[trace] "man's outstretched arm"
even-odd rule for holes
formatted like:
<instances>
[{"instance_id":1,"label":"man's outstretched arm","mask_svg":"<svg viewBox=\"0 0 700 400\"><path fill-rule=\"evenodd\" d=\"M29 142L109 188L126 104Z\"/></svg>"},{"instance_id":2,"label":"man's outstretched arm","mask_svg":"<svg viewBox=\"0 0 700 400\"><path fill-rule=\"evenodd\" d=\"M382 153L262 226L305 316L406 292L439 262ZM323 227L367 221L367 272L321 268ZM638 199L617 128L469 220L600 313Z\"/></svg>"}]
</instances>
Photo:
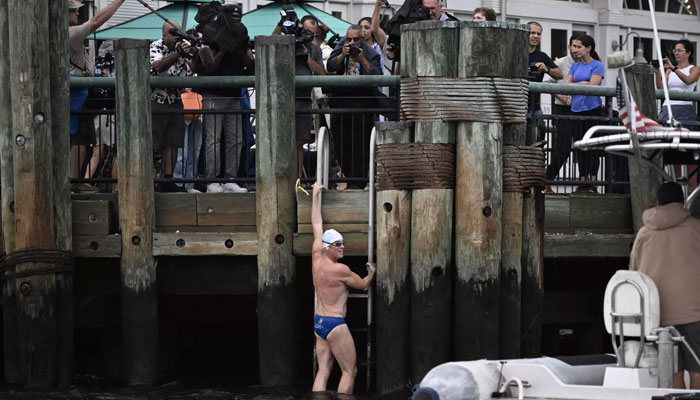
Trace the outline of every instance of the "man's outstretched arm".
<instances>
[{"instance_id":1,"label":"man's outstretched arm","mask_svg":"<svg viewBox=\"0 0 700 400\"><path fill-rule=\"evenodd\" d=\"M313 186L312 197L312 204L311 221L314 238L312 249L312 254L322 252L323 248L322 238L323 232L323 226L322 215L319 204L318 198L324 187L321 185L315 183Z\"/></svg>"},{"instance_id":2,"label":"man's outstretched arm","mask_svg":"<svg viewBox=\"0 0 700 400\"><path fill-rule=\"evenodd\" d=\"M114 0L111 4L101 10L89 21L90 23L91 31L95 31L111 18L117 10L124 2L124 0Z\"/></svg>"}]
</instances>

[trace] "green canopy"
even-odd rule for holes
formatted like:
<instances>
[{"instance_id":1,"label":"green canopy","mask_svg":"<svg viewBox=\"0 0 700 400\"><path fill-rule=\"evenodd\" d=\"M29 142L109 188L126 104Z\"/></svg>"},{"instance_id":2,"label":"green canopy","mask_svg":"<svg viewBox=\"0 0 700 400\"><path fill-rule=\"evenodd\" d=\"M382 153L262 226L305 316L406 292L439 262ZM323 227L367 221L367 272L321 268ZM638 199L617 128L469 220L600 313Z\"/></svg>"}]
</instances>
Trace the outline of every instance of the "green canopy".
<instances>
[{"instance_id":1,"label":"green canopy","mask_svg":"<svg viewBox=\"0 0 700 400\"><path fill-rule=\"evenodd\" d=\"M114 40L122 38L126 38L156 40L162 37L163 20L152 12L117 25L107 28L96 33L96 40ZM282 4L277 1L250 11L242 16L242 21L247 29L251 40L258 35L270 35L279 21ZM195 17L198 10L197 4L186 0L181 0L161 8L157 11L167 18L177 21L186 29L190 29L196 25ZM326 0L306 0L302 2L292 2L299 18L312 13L333 32L343 35L351 24L306 3L314 1L321 2ZM200 0L197 2L205 2L208 0Z\"/></svg>"}]
</instances>

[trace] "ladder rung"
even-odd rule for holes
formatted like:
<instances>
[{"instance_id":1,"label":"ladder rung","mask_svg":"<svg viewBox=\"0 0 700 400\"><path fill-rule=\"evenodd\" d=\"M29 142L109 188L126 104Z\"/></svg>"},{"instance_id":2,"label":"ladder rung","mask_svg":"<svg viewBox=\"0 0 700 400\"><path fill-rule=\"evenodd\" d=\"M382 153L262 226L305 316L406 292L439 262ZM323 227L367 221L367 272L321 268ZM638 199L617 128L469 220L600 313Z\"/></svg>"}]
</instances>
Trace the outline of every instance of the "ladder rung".
<instances>
[{"instance_id":1,"label":"ladder rung","mask_svg":"<svg viewBox=\"0 0 700 400\"><path fill-rule=\"evenodd\" d=\"M350 293L348 296L348 298L361 298L365 299L369 297L369 295L365 293Z\"/></svg>"}]
</instances>

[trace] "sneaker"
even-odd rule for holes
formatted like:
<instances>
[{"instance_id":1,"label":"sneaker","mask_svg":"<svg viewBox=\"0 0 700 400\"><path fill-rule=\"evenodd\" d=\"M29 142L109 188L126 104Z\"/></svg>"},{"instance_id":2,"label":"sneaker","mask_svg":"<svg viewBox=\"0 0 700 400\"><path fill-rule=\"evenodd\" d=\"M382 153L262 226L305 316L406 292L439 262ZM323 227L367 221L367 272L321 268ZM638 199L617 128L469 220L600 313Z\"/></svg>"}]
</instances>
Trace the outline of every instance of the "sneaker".
<instances>
[{"instance_id":1,"label":"sneaker","mask_svg":"<svg viewBox=\"0 0 700 400\"><path fill-rule=\"evenodd\" d=\"M243 188L241 188L238 184L234 183L226 183L221 185L221 187L224 193L248 193L247 189Z\"/></svg>"},{"instance_id":2,"label":"sneaker","mask_svg":"<svg viewBox=\"0 0 700 400\"><path fill-rule=\"evenodd\" d=\"M207 193L223 193L224 191L222 187L219 183L210 183L212 184L208 184L206 190Z\"/></svg>"}]
</instances>

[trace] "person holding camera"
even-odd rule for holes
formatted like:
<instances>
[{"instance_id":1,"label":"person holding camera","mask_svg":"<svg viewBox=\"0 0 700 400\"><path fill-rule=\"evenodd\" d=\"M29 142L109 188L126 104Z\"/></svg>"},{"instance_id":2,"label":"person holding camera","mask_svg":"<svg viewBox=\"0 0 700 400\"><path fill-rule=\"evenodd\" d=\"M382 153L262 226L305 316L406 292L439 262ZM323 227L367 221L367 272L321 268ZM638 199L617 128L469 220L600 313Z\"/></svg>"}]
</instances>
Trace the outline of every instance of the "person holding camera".
<instances>
[{"instance_id":1,"label":"person holding camera","mask_svg":"<svg viewBox=\"0 0 700 400\"><path fill-rule=\"evenodd\" d=\"M79 10L83 4L70 0L66 0L69 16L69 43L70 47L69 58L69 76L84 77L91 77L95 76L94 64L84 44L89 34L95 31L111 18L125 0L115 0L109 5L97 13L94 17L79 25ZM70 156L70 178L79 178L81 169L87 150L87 146L95 143L95 134L92 116L70 116L70 133L71 137ZM70 90L70 111L82 109L88 94L88 88ZM71 186L73 192L80 192L80 185L75 184Z\"/></svg>"},{"instance_id":2,"label":"person holding camera","mask_svg":"<svg viewBox=\"0 0 700 400\"><path fill-rule=\"evenodd\" d=\"M273 34L281 33L295 35L296 39L295 76L325 75L321 48L313 42L319 27L319 21L315 16L308 14L298 22L293 8L283 10L281 20ZM295 128L298 177L301 178L303 174L303 145L311 142L312 114L301 114L298 110L308 110L312 108L312 101L311 96L312 88L306 88L296 87L295 92Z\"/></svg>"},{"instance_id":3,"label":"person holding camera","mask_svg":"<svg viewBox=\"0 0 700 400\"><path fill-rule=\"evenodd\" d=\"M210 2L214 15L206 25L201 22L199 30L203 33L204 43L209 45L213 59L207 61L200 56L193 59L190 65L192 72L202 76L229 76L252 75L255 69L255 60L249 48L249 40L246 29L241 22L242 10L238 5L222 6L216 2ZM206 178L210 180L216 179L221 169L222 160L221 153L221 135L225 135L225 167L224 176L231 179L238 177L238 173L243 143L243 120L241 114L204 114ZM234 88L208 88L202 90L202 110L240 110L241 87ZM233 182L222 184L210 182L205 190L209 193L244 193L248 190ZM222 20L227 22L218 24Z\"/></svg>"},{"instance_id":4,"label":"person holding camera","mask_svg":"<svg viewBox=\"0 0 700 400\"><path fill-rule=\"evenodd\" d=\"M185 89L177 88L154 88L151 94L152 126L153 150L161 152L163 178L172 179L174 167L178 149L184 146L185 125L182 113L172 113L184 109L181 96ZM183 76L187 75L188 54L191 54L192 44L177 35L180 26L174 19L163 24L162 38L151 43L150 48L151 76ZM155 190L161 192L178 192L178 186L171 182L159 183Z\"/></svg>"},{"instance_id":5,"label":"person holding camera","mask_svg":"<svg viewBox=\"0 0 700 400\"><path fill-rule=\"evenodd\" d=\"M537 49L542 37L543 28L538 22L532 21L528 23L530 31L529 40L529 63L528 80L532 82L542 82L546 73L555 79L563 79L564 76L561 70L551 59L547 54ZM529 93L528 111L535 119L537 125L542 121L538 118L542 113L540 99L540 93Z\"/></svg>"},{"instance_id":6,"label":"person holding camera","mask_svg":"<svg viewBox=\"0 0 700 400\"><path fill-rule=\"evenodd\" d=\"M346 177L366 177L368 169L368 148L369 138L374 121L373 113L354 113L350 114L333 114L331 118L331 134L336 156ZM332 74L351 76L364 75L382 75L380 55L363 41L362 28L358 25L352 25L348 29L345 37L340 41L331 54L327 64L328 72ZM330 97L330 108L366 108L373 107L379 93L376 87L349 87L347 88L334 88ZM350 184L351 187L360 188L357 184Z\"/></svg>"}]
</instances>

